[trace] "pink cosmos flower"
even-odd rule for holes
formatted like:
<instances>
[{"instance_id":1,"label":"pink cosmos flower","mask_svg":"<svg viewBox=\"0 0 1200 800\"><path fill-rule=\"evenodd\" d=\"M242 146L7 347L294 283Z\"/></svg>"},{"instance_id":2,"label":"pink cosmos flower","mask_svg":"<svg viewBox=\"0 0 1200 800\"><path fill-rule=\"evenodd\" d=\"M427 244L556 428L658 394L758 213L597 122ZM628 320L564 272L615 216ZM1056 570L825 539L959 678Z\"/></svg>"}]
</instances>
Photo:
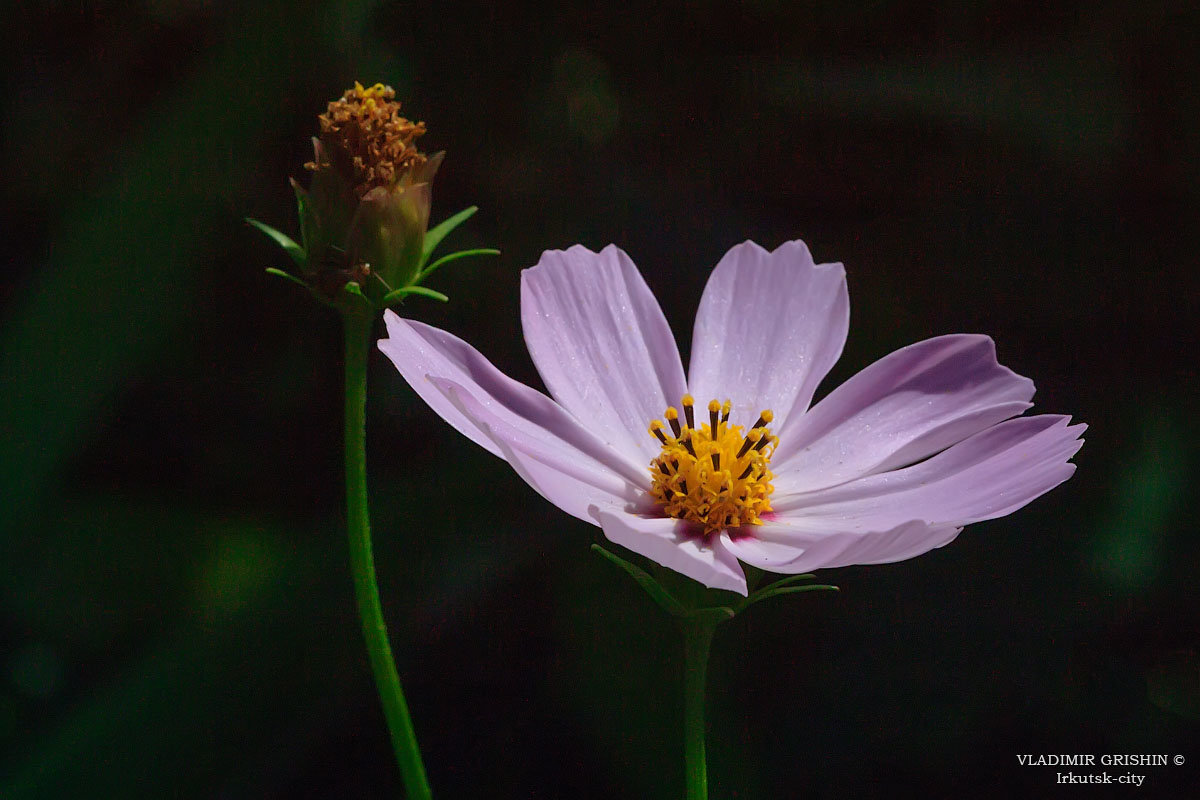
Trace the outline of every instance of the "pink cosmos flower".
<instances>
[{"instance_id":1,"label":"pink cosmos flower","mask_svg":"<svg viewBox=\"0 0 1200 800\"><path fill-rule=\"evenodd\" d=\"M441 330L385 312L388 337L378 344L418 394L453 427L512 466L538 493L567 513L601 527L608 539L708 586L747 594L741 562L778 573L801 573L820 568L901 561L950 543L967 524L1009 514L1071 477L1084 426L1059 415L1019 416L1032 405L1033 383L999 364L989 336L959 334L936 337L902 348L868 367L810 407L815 390L841 354L848 330L849 302L843 265L815 263L804 243L793 240L771 253L749 241L730 249L709 277L696 318L688 377L662 311L631 259L615 245L595 253L581 246L544 253L538 265L521 273L521 313L525 342L553 399L504 375L467 343Z\"/></svg>"}]
</instances>

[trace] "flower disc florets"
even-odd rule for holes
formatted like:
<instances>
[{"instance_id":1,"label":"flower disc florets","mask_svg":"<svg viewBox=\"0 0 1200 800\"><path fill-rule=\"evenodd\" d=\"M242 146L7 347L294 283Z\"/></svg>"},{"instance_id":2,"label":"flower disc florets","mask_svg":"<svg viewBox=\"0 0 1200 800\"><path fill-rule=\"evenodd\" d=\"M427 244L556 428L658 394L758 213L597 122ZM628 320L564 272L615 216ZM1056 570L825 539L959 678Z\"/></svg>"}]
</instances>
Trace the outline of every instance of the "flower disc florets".
<instances>
[{"instance_id":1,"label":"flower disc florets","mask_svg":"<svg viewBox=\"0 0 1200 800\"><path fill-rule=\"evenodd\" d=\"M778 440L766 427L773 419L772 411L764 410L757 421L744 436L742 426L728 424L731 402L721 403L714 399L708 404L709 422L696 427L694 416L694 400L690 394L682 397L683 420L673 406L664 412L669 431L660 419L652 421L648 430L662 444L662 452L651 464L652 485L650 494L668 516L693 522L702 526L705 535L724 529L761 524L760 515L771 511L770 496L773 490L769 462Z\"/></svg>"},{"instance_id":2,"label":"flower disc florets","mask_svg":"<svg viewBox=\"0 0 1200 800\"><path fill-rule=\"evenodd\" d=\"M358 82L339 99L329 103L326 113L319 115L320 137L325 147L344 153L349 159L353 172L352 186L355 194L361 198L374 188L391 186L410 170L424 165L428 157L418 150L414 140L426 133L425 123L409 121L400 114L401 104L395 100L395 92L391 87L378 83L366 89ZM305 164L306 168L315 171L332 166L318 160Z\"/></svg>"}]
</instances>

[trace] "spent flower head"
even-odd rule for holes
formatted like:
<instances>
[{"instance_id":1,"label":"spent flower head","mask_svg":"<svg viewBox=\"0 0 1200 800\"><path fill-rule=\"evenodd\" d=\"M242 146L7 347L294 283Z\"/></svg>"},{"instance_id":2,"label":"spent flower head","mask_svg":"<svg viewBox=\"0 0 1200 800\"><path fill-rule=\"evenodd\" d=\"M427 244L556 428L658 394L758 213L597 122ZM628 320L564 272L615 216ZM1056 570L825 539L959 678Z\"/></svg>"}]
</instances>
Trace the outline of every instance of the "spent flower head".
<instances>
[{"instance_id":1,"label":"spent flower head","mask_svg":"<svg viewBox=\"0 0 1200 800\"><path fill-rule=\"evenodd\" d=\"M357 82L318 116L319 135L313 139L314 158L303 166L313 175L307 190L296 179L291 180L300 213L301 243L256 220L247 220L273 238L290 254L302 273L299 278L269 269L306 285L320 298L335 305L360 303L364 298L376 306L387 306L415 293L445 301L445 295L422 286L424 279L445 262L467 256L499 253L491 249L460 251L430 263L430 257L442 238L476 212L473 206L428 230L432 198L432 183L445 152L429 155L421 151L416 140L427 133L426 124L403 117L394 89L379 82L367 88Z\"/></svg>"},{"instance_id":2,"label":"spent flower head","mask_svg":"<svg viewBox=\"0 0 1200 800\"><path fill-rule=\"evenodd\" d=\"M391 187L429 163L430 158L416 147L415 140L426 133L425 122L413 122L400 115L401 103L395 99L395 90L378 82L367 89L357 82L341 98L328 104L327 111L318 117L320 132L315 160L305 164L305 168L314 172L326 169L340 169L357 197L361 198L374 189Z\"/></svg>"}]
</instances>

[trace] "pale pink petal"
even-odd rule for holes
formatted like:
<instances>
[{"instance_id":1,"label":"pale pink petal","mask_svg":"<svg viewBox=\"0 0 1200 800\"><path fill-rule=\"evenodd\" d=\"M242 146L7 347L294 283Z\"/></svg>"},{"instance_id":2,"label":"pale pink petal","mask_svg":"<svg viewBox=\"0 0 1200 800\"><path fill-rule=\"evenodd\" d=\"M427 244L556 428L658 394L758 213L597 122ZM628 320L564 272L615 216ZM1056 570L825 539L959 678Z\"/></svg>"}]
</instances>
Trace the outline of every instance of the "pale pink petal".
<instances>
[{"instance_id":1,"label":"pale pink petal","mask_svg":"<svg viewBox=\"0 0 1200 800\"><path fill-rule=\"evenodd\" d=\"M850 532L887 530L917 518L936 528L960 526L1009 514L1068 479L1076 467L1068 461L1082 445L1083 425L1070 425L1068 416L1044 415L1009 420L977 434L927 460L904 469L872 475L833 487L805 493L777 495L772 503L777 513L812 531L837 530Z\"/></svg>"},{"instance_id":2,"label":"pale pink petal","mask_svg":"<svg viewBox=\"0 0 1200 800\"><path fill-rule=\"evenodd\" d=\"M841 354L848 330L849 304L844 270L841 264L816 265L803 241L791 241L770 253L751 241L735 246L721 259L706 285L696 318L689 373L689 388L701 407L713 399L733 401L732 423L751 425L762 409L772 409L777 431L789 417L800 415L807 409L817 386Z\"/></svg>"},{"instance_id":3,"label":"pale pink petal","mask_svg":"<svg viewBox=\"0 0 1200 800\"><path fill-rule=\"evenodd\" d=\"M851 479L912 464L1027 409L1035 390L1032 382L997 363L993 340L983 335L949 335L926 340L896 351L861 371L787 426L776 428L781 441L772 459L776 489L782 493L806 491L837 485Z\"/></svg>"},{"instance_id":4,"label":"pale pink petal","mask_svg":"<svg viewBox=\"0 0 1200 800\"><path fill-rule=\"evenodd\" d=\"M521 273L521 313L525 339L535 365L553 397L604 441L635 462L646 465L659 453L659 445L647 431L648 422L661 416L667 406L676 405L687 389L677 346L658 303L628 255L611 244L598 254L578 245L564 251L546 251L536 266Z\"/></svg>"},{"instance_id":5,"label":"pale pink petal","mask_svg":"<svg viewBox=\"0 0 1200 800\"><path fill-rule=\"evenodd\" d=\"M954 526L932 527L922 521L913 521L881 533L861 535L848 547L826 561L823 567L830 568L853 565L871 565L897 562L913 558L949 544L962 532L963 528Z\"/></svg>"},{"instance_id":6,"label":"pale pink petal","mask_svg":"<svg viewBox=\"0 0 1200 800\"><path fill-rule=\"evenodd\" d=\"M645 487L632 485L622 477L552 434L546 433L539 435L515 427L496 414L464 387L448 380L431 377L432 382L458 410L492 441L516 472L543 497L565 512L592 524L597 524L588 509L599 502L608 505L636 502L645 496Z\"/></svg>"},{"instance_id":7,"label":"pale pink petal","mask_svg":"<svg viewBox=\"0 0 1200 800\"><path fill-rule=\"evenodd\" d=\"M539 392L504 375L468 344L446 332L421 323L403 319L390 310L384 315L389 337L379 341L379 349L385 353L420 397L440 416L470 439L496 455L503 457L502 449L426 377L432 375L458 383L514 430L534 439L555 438L634 483L647 482L646 464L632 462L607 446L552 400Z\"/></svg>"},{"instance_id":8,"label":"pale pink petal","mask_svg":"<svg viewBox=\"0 0 1200 800\"><path fill-rule=\"evenodd\" d=\"M704 538L689 534L687 524L679 520L663 517L642 516L617 506L592 506L591 512L609 540L712 588L727 590L747 595L747 588L744 573L736 558L727 550L719 536Z\"/></svg>"},{"instance_id":9,"label":"pale pink petal","mask_svg":"<svg viewBox=\"0 0 1200 800\"><path fill-rule=\"evenodd\" d=\"M764 522L764 526L750 526L742 530L728 530L720 532L721 539L726 548L743 563L770 571L792 574L805 571L792 569L792 564L802 558L804 554L820 537L814 534L806 538L798 538L793 541L776 542L760 538L761 528L772 523Z\"/></svg>"},{"instance_id":10,"label":"pale pink petal","mask_svg":"<svg viewBox=\"0 0 1200 800\"><path fill-rule=\"evenodd\" d=\"M888 563L909 559L949 543L962 531L961 527L934 527L922 521L911 521L892 528L877 531L859 532L833 529L815 530L802 519L796 520L778 516L762 525L724 533L727 548L743 562L773 572L793 574L851 565Z\"/></svg>"}]
</instances>

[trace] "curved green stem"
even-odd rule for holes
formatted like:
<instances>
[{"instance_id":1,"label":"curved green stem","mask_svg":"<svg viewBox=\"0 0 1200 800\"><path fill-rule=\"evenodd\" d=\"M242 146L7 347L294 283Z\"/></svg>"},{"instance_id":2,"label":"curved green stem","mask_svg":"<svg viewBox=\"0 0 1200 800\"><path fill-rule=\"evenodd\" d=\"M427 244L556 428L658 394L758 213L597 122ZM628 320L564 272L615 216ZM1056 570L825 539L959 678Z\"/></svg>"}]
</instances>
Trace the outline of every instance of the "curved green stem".
<instances>
[{"instance_id":1,"label":"curved green stem","mask_svg":"<svg viewBox=\"0 0 1200 800\"><path fill-rule=\"evenodd\" d=\"M391 736L395 754L409 800L429 800L431 793L408 708L390 647L376 579L370 531L366 481L365 436L366 366L373 312L365 308L350 310L343 314L345 333L345 419L344 436L348 526L351 566L357 603L370 662Z\"/></svg>"},{"instance_id":2,"label":"curved green stem","mask_svg":"<svg viewBox=\"0 0 1200 800\"><path fill-rule=\"evenodd\" d=\"M686 794L687 800L707 800L708 795L705 738L705 715L704 710L707 666L712 638L719 619L710 615L684 619L684 733Z\"/></svg>"}]
</instances>

